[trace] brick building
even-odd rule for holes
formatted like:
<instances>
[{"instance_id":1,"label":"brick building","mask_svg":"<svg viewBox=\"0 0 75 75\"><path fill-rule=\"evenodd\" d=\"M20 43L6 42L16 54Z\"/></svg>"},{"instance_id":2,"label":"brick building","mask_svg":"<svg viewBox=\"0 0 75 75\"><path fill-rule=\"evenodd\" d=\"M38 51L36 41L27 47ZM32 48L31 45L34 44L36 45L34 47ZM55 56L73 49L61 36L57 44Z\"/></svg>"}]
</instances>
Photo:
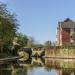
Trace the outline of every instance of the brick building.
<instances>
[{"instance_id":1,"label":"brick building","mask_svg":"<svg viewBox=\"0 0 75 75\"><path fill-rule=\"evenodd\" d=\"M57 35L57 46L60 46L64 44L70 43L74 43L75 41L75 39L72 37L75 35L73 35L75 32L75 22L68 18L67 19L61 22L58 22L57 33L56 37Z\"/></svg>"}]
</instances>

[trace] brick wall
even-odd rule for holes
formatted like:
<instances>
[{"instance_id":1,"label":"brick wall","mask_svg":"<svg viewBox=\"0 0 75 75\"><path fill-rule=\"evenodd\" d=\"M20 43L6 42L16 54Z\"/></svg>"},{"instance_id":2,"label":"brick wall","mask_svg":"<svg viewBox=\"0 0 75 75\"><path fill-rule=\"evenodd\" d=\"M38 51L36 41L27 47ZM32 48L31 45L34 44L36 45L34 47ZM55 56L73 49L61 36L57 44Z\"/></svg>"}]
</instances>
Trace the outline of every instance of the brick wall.
<instances>
[{"instance_id":1,"label":"brick wall","mask_svg":"<svg viewBox=\"0 0 75 75\"><path fill-rule=\"evenodd\" d=\"M61 32L62 36L62 42L63 44L68 43L70 43L70 29L66 28L62 28L62 34Z\"/></svg>"}]
</instances>

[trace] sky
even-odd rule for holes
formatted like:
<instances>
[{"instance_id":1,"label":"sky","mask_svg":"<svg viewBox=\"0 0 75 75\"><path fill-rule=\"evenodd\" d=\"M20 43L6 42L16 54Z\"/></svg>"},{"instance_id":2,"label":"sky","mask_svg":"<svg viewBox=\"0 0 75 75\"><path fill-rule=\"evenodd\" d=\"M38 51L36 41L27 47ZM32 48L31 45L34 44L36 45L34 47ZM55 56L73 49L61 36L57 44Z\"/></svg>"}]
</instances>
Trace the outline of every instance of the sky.
<instances>
[{"instance_id":1,"label":"sky","mask_svg":"<svg viewBox=\"0 0 75 75\"><path fill-rule=\"evenodd\" d=\"M62 21L66 19L67 18L69 18L73 20L74 22L75 20L75 0L0 0L2 2L7 4L7 8L11 11L17 14L17 18L19 23L20 24L19 29L18 31L29 36L31 36L35 38L35 40L40 41L38 42L43 43L48 40L55 41L56 41L56 31L58 23L58 21Z\"/></svg>"}]
</instances>

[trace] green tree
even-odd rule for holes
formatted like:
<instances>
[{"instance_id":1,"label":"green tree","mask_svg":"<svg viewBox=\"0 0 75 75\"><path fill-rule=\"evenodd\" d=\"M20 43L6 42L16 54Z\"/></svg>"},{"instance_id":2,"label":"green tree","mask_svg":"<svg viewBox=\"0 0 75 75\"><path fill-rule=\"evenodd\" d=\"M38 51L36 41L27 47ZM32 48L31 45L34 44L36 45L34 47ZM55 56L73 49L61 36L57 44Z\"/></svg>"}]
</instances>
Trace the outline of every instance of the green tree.
<instances>
[{"instance_id":1,"label":"green tree","mask_svg":"<svg viewBox=\"0 0 75 75\"><path fill-rule=\"evenodd\" d=\"M16 36L16 32L18 28L17 18L16 20L15 15L15 14L9 12L6 6L6 4L4 4L0 3L0 49L1 53L4 49L8 49L11 45L12 47L12 41L15 36Z\"/></svg>"},{"instance_id":2,"label":"green tree","mask_svg":"<svg viewBox=\"0 0 75 75\"><path fill-rule=\"evenodd\" d=\"M51 41L46 41L44 45L44 46L48 48L52 45Z\"/></svg>"},{"instance_id":3,"label":"green tree","mask_svg":"<svg viewBox=\"0 0 75 75\"><path fill-rule=\"evenodd\" d=\"M31 47L35 47L35 41L33 37L28 37L28 42L27 46L31 48Z\"/></svg>"},{"instance_id":4,"label":"green tree","mask_svg":"<svg viewBox=\"0 0 75 75\"><path fill-rule=\"evenodd\" d=\"M28 41L28 37L25 35L21 33L17 33L17 44L21 46L20 47L28 46L27 45Z\"/></svg>"},{"instance_id":5,"label":"green tree","mask_svg":"<svg viewBox=\"0 0 75 75\"><path fill-rule=\"evenodd\" d=\"M43 45L38 43L37 45L36 43L34 47L37 48L43 48L44 46Z\"/></svg>"}]
</instances>

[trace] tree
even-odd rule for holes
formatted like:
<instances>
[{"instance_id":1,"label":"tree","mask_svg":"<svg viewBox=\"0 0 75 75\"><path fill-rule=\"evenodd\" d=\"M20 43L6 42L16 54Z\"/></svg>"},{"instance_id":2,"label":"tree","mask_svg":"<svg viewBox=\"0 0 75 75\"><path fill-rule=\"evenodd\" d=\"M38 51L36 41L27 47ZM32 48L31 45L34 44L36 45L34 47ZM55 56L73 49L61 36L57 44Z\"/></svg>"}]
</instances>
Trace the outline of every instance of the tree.
<instances>
[{"instance_id":1,"label":"tree","mask_svg":"<svg viewBox=\"0 0 75 75\"><path fill-rule=\"evenodd\" d=\"M6 4L4 4L0 3L0 50L1 52L5 49L3 48L7 49L12 45L12 41L15 36L16 36L16 32L18 28L17 18L16 20L15 15L16 14L10 13L7 9Z\"/></svg>"},{"instance_id":2,"label":"tree","mask_svg":"<svg viewBox=\"0 0 75 75\"><path fill-rule=\"evenodd\" d=\"M45 47L41 44L35 44L35 47L38 48L42 48Z\"/></svg>"},{"instance_id":3,"label":"tree","mask_svg":"<svg viewBox=\"0 0 75 75\"><path fill-rule=\"evenodd\" d=\"M35 46L35 41L33 37L29 37L28 40L28 45L26 46L30 47L30 48Z\"/></svg>"},{"instance_id":4,"label":"tree","mask_svg":"<svg viewBox=\"0 0 75 75\"><path fill-rule=\"evenodd\" d=\"M46 41L44 45L44 46L48 48L52 45L51 41Z\"/></svg>"},{"instance_id":5,"label":"tree","mask_svg":"<svg viewBox=\"0 0 75 75\"><path fill-rule=\"evenodd\" d=\"M17 33L17 43L22 47L27 46L28 41L28 37L25 35L21 33Z\"/></svg>"}]
</instances>

